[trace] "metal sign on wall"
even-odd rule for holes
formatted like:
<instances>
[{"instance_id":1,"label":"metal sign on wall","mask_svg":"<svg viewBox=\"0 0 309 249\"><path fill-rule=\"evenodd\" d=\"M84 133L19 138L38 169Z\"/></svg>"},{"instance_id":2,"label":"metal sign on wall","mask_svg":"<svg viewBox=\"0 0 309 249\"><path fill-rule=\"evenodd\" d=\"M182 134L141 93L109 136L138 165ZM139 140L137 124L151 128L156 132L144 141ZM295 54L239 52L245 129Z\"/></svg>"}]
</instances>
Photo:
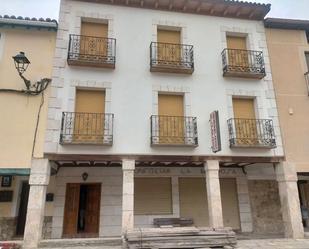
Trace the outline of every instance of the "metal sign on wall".
<instances>
[{"instance_id":1,"label":"metal sign on wall","mask_svg":"<svg viewBox=\"0 0 309 249\"><path fill-rule=\"evenodd\" d=\"M218 111L215 111L210 114L210 121L211 133L212 151L215 153L221 151L221 139L220 130L219 119L219 115Z\"/></svg>"}]
</instances>

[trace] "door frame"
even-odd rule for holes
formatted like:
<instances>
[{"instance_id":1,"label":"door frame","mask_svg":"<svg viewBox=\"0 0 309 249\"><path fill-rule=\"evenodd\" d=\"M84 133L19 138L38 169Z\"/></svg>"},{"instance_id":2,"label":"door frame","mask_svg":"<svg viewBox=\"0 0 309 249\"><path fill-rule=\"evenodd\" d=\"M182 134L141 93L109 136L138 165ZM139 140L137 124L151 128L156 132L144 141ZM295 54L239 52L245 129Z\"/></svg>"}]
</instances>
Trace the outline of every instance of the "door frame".
<instances>
[{"instance_id":1,"label":"door frame","mask_svg":"<svg viewBox=\"0 0 309 249\"><path fill-rule=\"evenodd\" d=\"M91 182L87 183L83 182L67 182L65 186L65 197L64 204L63 217L62 234L62 238L94 238L99 236L100 230L100 221L101 203L102 187L102 183L100 182ZM97 216L98 222L98 233L94 234L90 234L82 232L78 232L78 230L75 231L77 232L73 235L69 236L65 234L64 235L64 230L66 219L66 209L67 191L67 185L69 184L78 184L79 186L79 190L82 185L95 185L99 186L100 190L99 200L99 204L98 217ZM76 218L77 220L78 223L78 214ZM86 235L90 235L90 236L88 236ZM95 235L93 236L91 236L91 235Z\"/></svg>"},{"instance_id":2,"label":"door frame","mask_svg":"<svg viewBox=\"0 0 309 249\"><path fill-rule=\"evenodd\" d=\"M24 196L23 195L23 189L25 185L28 185L28 195L25 199L26 203L26 210L24 219L26 224L27 213L28 203L29 198L30 186L28 180L21 180L19 184L20 184L19 196L18 201L16 208L17 219L16 220L15 235L18 236L23 236L24 232L22 233L17 233L20 231L18 231L20 219L20 215L22 202L22 198L26 197ZM23 227L24 225L23 230L25 229L25 225L24 223Z\"/></svg>"}]
</instances>

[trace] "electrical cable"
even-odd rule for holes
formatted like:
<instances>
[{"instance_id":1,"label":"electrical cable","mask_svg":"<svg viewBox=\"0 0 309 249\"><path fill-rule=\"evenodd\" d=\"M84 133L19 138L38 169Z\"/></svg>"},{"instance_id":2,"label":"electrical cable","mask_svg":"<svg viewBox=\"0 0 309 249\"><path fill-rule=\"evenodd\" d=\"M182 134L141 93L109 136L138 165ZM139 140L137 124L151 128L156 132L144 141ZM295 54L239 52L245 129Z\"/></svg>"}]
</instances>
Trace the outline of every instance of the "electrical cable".
<instances>
[{"instance_id":1,"label":"electrical cable","mask_svg":"<svg viewBox=\"0 0 309 249\"><path fill-rule=\"evenodd\" d=\"M34 157L34 153L36 142L37 135L38 129L40 118L41 111L44 104L44 91L42 91L41 96L41 101L38 112L37 117L35 130L34 135L33 141L32 152L32 158Z\"/></svg>"}]
</instances>

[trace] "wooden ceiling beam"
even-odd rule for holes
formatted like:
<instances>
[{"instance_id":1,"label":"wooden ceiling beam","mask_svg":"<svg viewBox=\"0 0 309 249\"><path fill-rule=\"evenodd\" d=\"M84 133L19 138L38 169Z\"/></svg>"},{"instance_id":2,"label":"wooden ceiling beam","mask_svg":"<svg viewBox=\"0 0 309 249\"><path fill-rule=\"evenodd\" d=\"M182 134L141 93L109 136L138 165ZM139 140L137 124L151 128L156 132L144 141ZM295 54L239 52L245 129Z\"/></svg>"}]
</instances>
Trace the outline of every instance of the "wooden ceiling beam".
<instances>
[{"instance_id":1,"label":"wooden ceiling beam","mask_svg":"<svg viewBox=\"0 0 309 249\"><path fill-rule=\"evenodd\" d=\"M223 14L223 16L226 16L228 14L229 10L229 6L227 6L224 11Z\"/></svg>"},{"instance_id":2,"label":"wooden ceiling beam","mask_svg":"<svg viewBox=\"0 0 309 249\"><path fill-rule=\"evenodd\" d=\"M159 1L157 0L155 2L155 8L157 9L159 5Z\"/></svg>"},{"instance_id":3,"label":"wooden ceiling beam","mask_svg":"<svg viewBox=\"0 0 309 249\"><path fill-rule=\"evenodd\" d=\"M185 12L187 9L188 0L185 0L184 2L183 11Z\"/></svg>"},{"instance_id":4,"label":"wooden ceiling beam","mask_svg":"<svg viewBox=\"0 0 309 249\"><path fill-rule=\"evenodd\" d=\"M201 10L202 1L200 0L199 1L199 2L196 8L196 12L199 13Z\"/></svg>"},{"instance_id":5,"label":"wooden ceiling beam","mask_svg":"<svg viewBox=\"0 0 309 249\"><path fill-rule=\"evenodd\" d=\"M174 4L173 0L170 0L169 5L169 10L172 10L174 6Z\"/></svg>"}]
</instances>

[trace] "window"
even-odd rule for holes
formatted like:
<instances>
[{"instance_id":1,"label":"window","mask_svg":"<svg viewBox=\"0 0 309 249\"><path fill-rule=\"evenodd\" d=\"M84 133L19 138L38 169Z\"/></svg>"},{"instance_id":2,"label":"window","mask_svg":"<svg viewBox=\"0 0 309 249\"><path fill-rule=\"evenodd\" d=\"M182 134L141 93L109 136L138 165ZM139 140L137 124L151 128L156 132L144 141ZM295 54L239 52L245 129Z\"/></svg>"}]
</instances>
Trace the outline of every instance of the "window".
<instances>
[{"instance_id":1,"label":"window","mask_svg":"<svg viewBox=\"0 0 309 249\"><path fill-rule=\"evenodd\" d=\"M172 208L172 189L171 178L168 177L154 178L149 177L147 178L136 177L134 181L134 207L136 215L146 215L171 214L173 213Z\"/></svg>"}]
</instances>

